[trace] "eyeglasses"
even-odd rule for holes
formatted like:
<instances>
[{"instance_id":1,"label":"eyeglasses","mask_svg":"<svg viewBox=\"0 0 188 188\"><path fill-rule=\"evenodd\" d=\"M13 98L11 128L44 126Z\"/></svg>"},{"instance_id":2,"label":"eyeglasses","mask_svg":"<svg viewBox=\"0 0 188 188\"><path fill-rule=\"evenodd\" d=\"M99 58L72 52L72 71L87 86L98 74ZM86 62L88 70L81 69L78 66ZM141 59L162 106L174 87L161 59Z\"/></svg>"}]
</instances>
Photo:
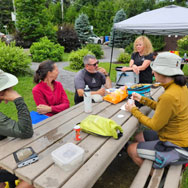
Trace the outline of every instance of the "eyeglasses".
<instances>
[{"instance_id":1,"label":"eyeglasses","mask_svg":"<svg viewBox=\"0 0 188 188\"><path fill-rule=\"evenodd\" d=\"M98 66L99 62L98 60L96 63L92 64L88 64L88 65L96 67L97 64Z\"/></svg>"}]
</instances>

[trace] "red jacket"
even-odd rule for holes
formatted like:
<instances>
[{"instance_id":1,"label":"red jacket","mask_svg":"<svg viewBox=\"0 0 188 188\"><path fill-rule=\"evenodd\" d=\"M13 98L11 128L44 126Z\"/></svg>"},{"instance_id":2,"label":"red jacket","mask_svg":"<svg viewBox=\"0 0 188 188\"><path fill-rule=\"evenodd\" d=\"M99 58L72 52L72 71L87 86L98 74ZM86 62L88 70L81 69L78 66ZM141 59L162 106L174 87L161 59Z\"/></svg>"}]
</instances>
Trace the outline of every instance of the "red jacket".
<instances>
[{"instance_id":1,"label":"red jacket","mask_svg":"<svg viewBox=\"0 0 188 188\"><path fill-rule=\"evenodd\" d=\"M54 116L53 115L62 111L68 108L69 108L69 101L66 94L64 89L61 83L57 81L55 81L53 82L54 86L54 90L52 92L51 88L44 82L42 81L34 87L32 91L33 95L33 97L37 106L41 104L47 105L51 107L52 107L52 112L50 112L44 115L50 116Z\"/></svg>"}]
</instances>

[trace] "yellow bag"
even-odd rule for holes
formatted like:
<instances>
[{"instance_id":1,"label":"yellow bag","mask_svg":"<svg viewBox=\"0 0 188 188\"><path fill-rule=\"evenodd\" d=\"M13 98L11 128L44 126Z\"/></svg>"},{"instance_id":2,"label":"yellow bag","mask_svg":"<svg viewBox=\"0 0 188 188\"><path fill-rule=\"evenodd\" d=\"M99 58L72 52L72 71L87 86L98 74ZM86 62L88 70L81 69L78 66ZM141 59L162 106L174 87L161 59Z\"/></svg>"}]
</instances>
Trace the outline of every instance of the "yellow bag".
<instances>
[{"instance_id":1,"label":"yellow bag","mask_svg":"<svg viewBox=\"0 0 188 188\"><path fill-rule=\"evenodd\" d=\"M120 102L125 99L128 95L127 88L128 87L124 86L111 93L106 95L106 96L103 97L103 99L114 104L116 104Z\"/></svg>"}]
</instances>

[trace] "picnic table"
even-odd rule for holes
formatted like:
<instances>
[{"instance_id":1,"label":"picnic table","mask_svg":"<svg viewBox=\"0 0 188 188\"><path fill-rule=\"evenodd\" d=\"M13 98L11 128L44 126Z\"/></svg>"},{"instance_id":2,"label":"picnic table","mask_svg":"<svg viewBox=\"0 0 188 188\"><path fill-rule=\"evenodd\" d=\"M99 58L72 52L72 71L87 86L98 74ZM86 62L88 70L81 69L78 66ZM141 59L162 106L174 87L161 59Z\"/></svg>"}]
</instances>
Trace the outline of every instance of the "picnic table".
<instances>
[{"instance_id":1,"label":"picnic table","mask_svg":"<svg viewBox=\"0 0 188 188\"><path fill-rule=\"evenodd\" d=\"M126 102L124 101L116 105L103 101L102 103L93 103L93 110L91 114L99 115L103 117L110 118L120 125L122 126L124 132L122 137L118 140L108 137L95 136L82 132L81 133L81 141L75 141L75 132L73 128L76 124L80 122L90 114L85 114L83 103L78 104L39 123L34 126L34 134L32 138L28 139L20 139L10 138L0 141L0 166L22 179L38 188L57 188L61 187L66 188L73 188L77 187L81 188L88 187L86 188L92 187L105 170L134 133L138 127L138 120L128 112L120 109L120 107ZM68 142L72 142L84 149L84 160L80 165L71 171L65 171L56 165L52 160L51 153L52 151ZM18 168L13 156L13 152L26 147L32 147L39 157L38 161L22 168ZM160 86L159 88L151 89L151 94L155 100L160 96L163 90ZM151 109L147 107L142 107L141 111L147 115Z\"/></svg>"}]
</instances>

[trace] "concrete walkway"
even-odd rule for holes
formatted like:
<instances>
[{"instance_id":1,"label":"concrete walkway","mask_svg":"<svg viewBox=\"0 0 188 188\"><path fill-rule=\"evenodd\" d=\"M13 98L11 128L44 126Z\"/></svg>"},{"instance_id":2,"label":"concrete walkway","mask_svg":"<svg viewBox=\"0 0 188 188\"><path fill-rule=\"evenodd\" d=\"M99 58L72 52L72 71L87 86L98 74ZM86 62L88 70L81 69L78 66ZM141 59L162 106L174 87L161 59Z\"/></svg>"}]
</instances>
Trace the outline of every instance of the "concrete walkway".
<instances>
[{"instance_id":1,"label":"concrete walkway","mask_svg":"<svg viewBox=\"0 0 188 188\"><path fill-rule=\"evenodd\" d=\"M67 71L62 68L65 67L69 65L69 62L58 62L55 64L57 64L59 71L59 75L57 79L57 81L60 81L65 89L71 91L71 92L75 92L74 85L74 77L76 73L74 72ZM101 62L110 62L111 54L111 47L109 47L106 45L102 45L102 48L104 52L104 57L101 59L98 60ZM124 51L123 49L115 48L113 50L113 55L112 62L116 62L118 57L119 57L119 54ZM31 69L35 71L36 71L39 65L39 63L35 63L33 62L31 66Z\"/></svg>"}]
</instances>

